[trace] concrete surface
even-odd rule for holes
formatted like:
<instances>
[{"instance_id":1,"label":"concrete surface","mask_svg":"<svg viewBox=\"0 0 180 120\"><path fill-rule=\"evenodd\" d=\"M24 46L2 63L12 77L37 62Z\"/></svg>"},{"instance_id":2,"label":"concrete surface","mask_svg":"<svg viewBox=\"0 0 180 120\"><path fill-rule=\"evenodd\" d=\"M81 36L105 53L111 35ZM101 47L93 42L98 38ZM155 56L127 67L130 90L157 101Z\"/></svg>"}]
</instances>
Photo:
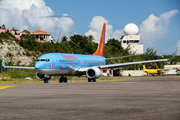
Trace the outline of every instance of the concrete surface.
<instances>
[{"instance_id":1,"label":"concrete surface","mask_svg":"<svg viewBox=\"0 0 180 120\"><path fill-rule=\"evenodd\" d=\"M52 120L56 119L65 120L69 119L88 120L154 120L180 120L180 79L171 78L166 79L162 78L157 80L148 80L148 78L145 80L141 79L133 81L111 82L102 82L90 83L86 82L78 83L68 83L62 84L58 83L42 84L19 84L15 87L12 87L4 89L0 89L0 120L18 120L22 119L29 120L35 119L42 120ZM0 85L1 86L9 86L7 85Z\"/></svg>"}]
</instances>

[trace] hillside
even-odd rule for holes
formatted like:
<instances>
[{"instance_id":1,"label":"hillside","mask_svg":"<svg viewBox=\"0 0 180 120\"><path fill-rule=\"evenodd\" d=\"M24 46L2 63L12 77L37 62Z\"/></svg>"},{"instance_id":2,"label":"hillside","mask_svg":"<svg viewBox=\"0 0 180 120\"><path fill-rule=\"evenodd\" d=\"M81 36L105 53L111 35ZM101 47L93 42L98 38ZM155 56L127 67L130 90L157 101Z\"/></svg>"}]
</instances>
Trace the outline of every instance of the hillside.
<instances>
[{"instance_id":1,"label":"hillside","mask_svg":"<svg viewBox=\"0 0 180 120\"><path fill-rule=\"evenodd\" d=\"M35 56L27 56L28 51L26 50L22 47L15 41L9 40L2 40L2 42L0 44L0 56L5 55L5 60L7 64L12 65L23 65L28 66L26 65L31 65L34 61L36 59Z\"/></svg>"}]
</instances>

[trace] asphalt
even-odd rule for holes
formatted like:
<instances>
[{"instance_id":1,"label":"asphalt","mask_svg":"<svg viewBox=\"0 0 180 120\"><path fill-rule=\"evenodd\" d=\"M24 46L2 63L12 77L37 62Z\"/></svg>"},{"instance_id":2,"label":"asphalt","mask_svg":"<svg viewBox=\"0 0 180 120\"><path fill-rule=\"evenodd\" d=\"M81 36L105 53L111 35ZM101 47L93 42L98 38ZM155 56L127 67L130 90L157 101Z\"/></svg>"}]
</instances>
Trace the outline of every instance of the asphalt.
<instances>
[{"instance_id":1,"label":"asphalt","mask_svg":"<svg viewBox=\"0 0 180 120\"><path fill-rule=\"evenodd\" d=\"M21 119L30 120L34 119L39 120L56 120L54 119L67 120L71 119L80 120L180 120L180 78L161 77L153 80L146 78L132 81L110 82L102 82L90 83L86 82L72 83L64 83L34 84L17 84L16 86L10 85L0 85L1 89L0 90L0 120L19 120Z\"/></svg>"}]
</instances>

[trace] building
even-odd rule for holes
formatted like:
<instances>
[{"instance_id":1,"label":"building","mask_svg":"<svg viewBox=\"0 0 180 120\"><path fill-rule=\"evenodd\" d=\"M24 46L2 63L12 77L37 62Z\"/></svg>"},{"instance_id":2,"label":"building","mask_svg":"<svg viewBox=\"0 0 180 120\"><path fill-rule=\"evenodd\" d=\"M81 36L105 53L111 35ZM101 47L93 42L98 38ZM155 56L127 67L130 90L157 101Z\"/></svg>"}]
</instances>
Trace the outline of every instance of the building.
<instances>
[{"instance_id":1,"label":"building","mask_svg":"<svg viewBox=\"0 0 180 120\"><path fill-rule=\"evenodd\" d=\"M20 36L24 35L22 34L27 35L27 31L23 31L19 32L20 34Z\"/></svg>"},{"instance_id":2,"label":"building","mask_svg":"<svg viewBox=\"0 0 180 120\"><path fill-rule=\"evenodd\" d=\"M14 26L10 31L14 32L13 33L13 35L18 35L19 34L19 30L14 28Z\"/></svg>"},{"instance_id":3,"label":"building","mask_svg":"<svg viewBox=\"0 0 180 120\"><path fill-rule=\"evenodd\" d=\"M52 40L53 40L52 36L45 31L41 30L35 30L37 31L33 31L31 34L35 36L36 36L38 41L44 40L48 42Z\"/></svg>"},{"instance_id":4,"label":"building","mask_svg":"<svg viewBox=\"0 0 180 120\"><path fill-rule=\"evenodd\" d=\"M19 30L14 28L10 30L0 29L0 33L2 32L6 33L4 32L8 32L8 31L18 39L20 40Z\"/></svg>"},{"instance_id":5,"label":"building","mask_svg":"<svg viewBox=\"0 0 180 120\"><path fill-rule=\"evenodd\" d=\"M179 69L180 71L180 65L164 65L164 69Z\"/></svg>"},{"instance_id":6,"label":"building","mask_svg":"<svg viewBox=\"0 0 180 120\"><path fill-rule=\"evenodd\" d=\"M125 49L129 46L131 51L134 52L136 52L136 54L143 54L143 45L140 41L140 36L138 35L138 31L139 31L137 26L135 24L131 23L129 24L127 24L124 29L124 31L125 35L120 38L120 41L123 48Z\"/></svg>"}]
</instances>

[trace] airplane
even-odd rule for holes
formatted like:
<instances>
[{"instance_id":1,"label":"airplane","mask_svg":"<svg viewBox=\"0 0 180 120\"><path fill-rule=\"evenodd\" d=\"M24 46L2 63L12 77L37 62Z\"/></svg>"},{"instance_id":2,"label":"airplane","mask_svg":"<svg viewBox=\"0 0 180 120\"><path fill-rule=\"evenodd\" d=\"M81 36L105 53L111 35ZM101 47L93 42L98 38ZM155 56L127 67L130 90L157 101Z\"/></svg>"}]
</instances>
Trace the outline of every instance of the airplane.
<instances>
[{"instance_id":1,"label":"airplane","mask_svg":"<svg viewBox=\"0 0 180 120\"><path fill-rule=\"evenodd\" d=\"M148 74L150 74L154 76L154 74L161 75L165 73L166 71L163 69L146 69L145 65L143 65L143 71Z\"/></svg>"},{"instance_id":2,"label":"airplane","mask_svg":"<svg viewBox=\"0 0 180 120\"><path fill-rule=\"evenodd\" d=\"M130 65L143 63L156 62L165 61L173 59L176 53L177 49L176 50L172 58L166 59L152 60L144 61L132 62L124 63L112 64L106 65L106 60L110 60L114 58L106 58L104 57L105 45L105 33L106 25L104 22L102 32L100 37L100 41L97 50L91 55L78 54L60 53L50 53L44 54L38 58L36 62L34 67L11 66L6 66L5 63L4 55L3 54L2 66L5 68L27 69L31 69L36 71L36 78L45 82L43 83L48 83L48 80L53 76L61 76L59 80L60 83L64 82L66 83L67 81L67 77L65 76L85 76L88 78L88 82L96 82L96 78L102 77L101 76L103 67L104 68L110 68L126 66ZM117 57L113 59L118 59L122 57Z\"/></svg>"}]
</instances>

